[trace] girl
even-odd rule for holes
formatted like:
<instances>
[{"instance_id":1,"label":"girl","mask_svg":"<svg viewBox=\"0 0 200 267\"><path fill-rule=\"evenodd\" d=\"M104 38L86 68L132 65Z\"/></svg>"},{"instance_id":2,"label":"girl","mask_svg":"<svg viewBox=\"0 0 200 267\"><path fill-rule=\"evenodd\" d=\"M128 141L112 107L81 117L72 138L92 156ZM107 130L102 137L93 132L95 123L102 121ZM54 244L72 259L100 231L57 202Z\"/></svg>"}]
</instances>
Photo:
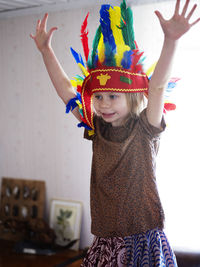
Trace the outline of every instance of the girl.
<instances>
[{"instance_id":1,"label":"girl","mask_svg":"<svg viewBox=\"0 0 200 267\"><path fill-rule=\"evenodd\" d=\"M121 10L106 5L101 8L101 26L97 31L96 40L98 40L98 52L95 48L88 63L89 74L84 70L86 74L80 90L81 96L77 97L69 79L58 62L51 46L52 33L58 28L54 27L46 32L46 28L48 15L46 13L42 21L37 22L36 34L31 36L42 55L45 64L50 77L58 94L70 109L72 99L82 101L83 115L79 115L79 108L75 107L72 112L77 119L87 124L91 130L85 130L85 138L93 141L93 155L91 177L91 202L92 232L95 236L94 241L82 265L84 266L177 266L175 257L163 231L164 225L164 214L156 187L155 166L155 160L159 144L160 133L166 128L163 116L164 100L164 92L167 85L176 48L180 37L198 22L200 18L189 24L189 22L197 6L195 4L186 16L190 0L186 0L182 12L180 12L180 0L176 0L175 13L170 20L165 20L159 11L155 12L160 22L164 35L164 42L160 57L150 81L146 77L142 70L141 65L133 62L136 57L141 55L133 42L121 40L123 44L123 59L117 66L117 62L120 57L120 52L115 55L115 60L112 56L113 51L119 51L117 45L113 42L116 31L122 31L129 26L125 18L121 15L122 26L113 28L112 20L110 18L116 19L114 14L123 14L130 14L130 9L126 9L124 0L121 6ZM103 37L105 57L100 54L102 42L100 36L98 37L99 30ZM148 96L147 107L141 111L144 94ZM108 9L110 19L108 24ZM128 58L132 60L130 66Z\"/></svg>"}]
</instances>

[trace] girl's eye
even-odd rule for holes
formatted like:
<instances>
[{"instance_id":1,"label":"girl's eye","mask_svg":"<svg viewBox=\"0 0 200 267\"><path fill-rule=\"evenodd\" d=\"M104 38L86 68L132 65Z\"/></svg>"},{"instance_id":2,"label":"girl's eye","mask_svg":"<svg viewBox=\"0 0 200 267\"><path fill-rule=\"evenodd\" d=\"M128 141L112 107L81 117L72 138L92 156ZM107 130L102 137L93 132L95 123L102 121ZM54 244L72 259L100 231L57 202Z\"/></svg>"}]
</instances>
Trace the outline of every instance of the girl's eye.
<instances>
[{"instance_id":1,"label":"girl's eye","mask_svg":"<svg viewBox=\"0 0 200 267\"><path fill-rule=\"evenodd\" d=\"M100 95L95 95L95 99L100 100L102 99L102 96Z\"/></svg>"},{"instance_id":2,"label":"girl's eye","mask_svg":"<svg viewBox=\"0 0 200 267\"><path fill-rule=\"evenodd\" d=\"M110 95L110 99L112 99L112 100L117 98L117 95Z\"/></svg>"}]
</instances>

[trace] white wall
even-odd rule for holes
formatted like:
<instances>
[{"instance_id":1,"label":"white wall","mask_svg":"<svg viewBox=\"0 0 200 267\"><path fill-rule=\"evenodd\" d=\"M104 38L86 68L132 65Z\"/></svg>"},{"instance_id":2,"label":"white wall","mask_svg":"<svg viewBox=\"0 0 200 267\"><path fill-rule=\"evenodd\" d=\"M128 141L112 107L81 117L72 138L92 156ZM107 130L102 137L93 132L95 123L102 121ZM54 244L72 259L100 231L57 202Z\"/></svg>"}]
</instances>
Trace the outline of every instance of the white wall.
<instances>
[{"instance_id":1,"label":"white wall","mask_svg":"<svg viewBox=\"0 0 200 267\"><path fill-rule=\"evenodd\" d=\"M35 31L35 26L39 15L33 15L14 18L4 19L0 19L0 34L1 38L0 51L0 131L1 138L0 145L0 177L9 177L30 179L45 180L47 193L46 202L46 215L48 218L50 198L58 198L76 200L83 202L83 221L81 237L81 246L84 247L91 241L90 226L89 193L90 168L91 164L91 143L82 139L83 130L76 127L77 122L72 115L65 114L65 106L54 91L43 64L42 59L29 35ZM55 13L49 14L49 27L56 25L59 29L55 34L53 42L53 46L57 55L63 67L70 77L78 73L79 70L70 53L69 47L72 45L75 49L80 50L79 33L80 25L84 18L88 10L71 10L73 11ZM90 19L90 23L94 16L93 14Z\"/></svg>"},{"instance_id":2,"label":"white wall","mask_svg":"<svg viewBox=\"0 0 200 267\"><path fill-rule=\"evenodd\" d=\"M90 231L89 188L91 157L91 142L82 139L83 130L76 127L77 123L73 117L65 114L65 106L56 94L50 82L41 58L29 34L34 32L37 19L41 15L30 15L21 17L0 19L0 138L0 177L10 177L45 180L47 193L46 202L46 217L48 217L50 199L55 198L83 201L83 221L81 235L81 247L85 247L91 242L92 238ZM70 77L80 72L69 51L70 46L82 53L79 37L80 26L86 14L90 10L89 29L90 47L98 22L98 8L80 9L50 13L48 26L59 26L53 37L53 46L59 60ZM163 4L157 4L138 6L134 7L134 18L136 38L139 46L144 50L147 57L146 63L148 65L158 59L163 37L157 18L152 12L157 8L165 13L172 12L174 7L173 2ZM186 48L190 42L190 37L195 38L195 31L183 40ZM185 72L186 66L182 71L183 77ZM175 200L176 192L174 192L173 199ZM189 55L184 56L189 60ZM172 209L172 204L167 209Z\"/></svg>"}]
</instances>

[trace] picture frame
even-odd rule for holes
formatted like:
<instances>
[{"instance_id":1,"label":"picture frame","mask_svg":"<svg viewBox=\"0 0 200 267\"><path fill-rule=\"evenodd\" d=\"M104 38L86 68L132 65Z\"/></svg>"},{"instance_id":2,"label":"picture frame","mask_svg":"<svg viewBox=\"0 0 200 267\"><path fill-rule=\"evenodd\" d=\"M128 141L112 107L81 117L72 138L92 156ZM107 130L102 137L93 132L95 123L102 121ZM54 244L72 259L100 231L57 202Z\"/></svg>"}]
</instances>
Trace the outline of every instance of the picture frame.
<instances>
[{"instance_id":1,"label":"picture frame","mask_svg":"<svg viewBox=\"0 0 200 267\"><path fill-rule=\"evenodd\" d=\"M53 199L51 200L50 211L49 224L51 228L55 231L56 238L55 243L58 245L63 246L67 246L71 241L76 240L78 241L70 248L73 250L79 251L80 235L82 216L82 203L78 201L67 200L59 199Z\"/></svg>"}]
</instances>

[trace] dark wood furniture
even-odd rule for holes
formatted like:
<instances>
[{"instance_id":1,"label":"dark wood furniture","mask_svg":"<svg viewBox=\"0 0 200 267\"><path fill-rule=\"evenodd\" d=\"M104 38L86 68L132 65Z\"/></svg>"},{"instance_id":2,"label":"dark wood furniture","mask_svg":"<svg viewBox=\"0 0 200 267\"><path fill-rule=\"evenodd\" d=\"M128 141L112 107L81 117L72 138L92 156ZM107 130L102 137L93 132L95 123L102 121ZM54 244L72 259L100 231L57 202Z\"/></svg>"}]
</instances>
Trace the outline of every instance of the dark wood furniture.
<instances>
[{"instance_id":1,"label":"dark wood furniture","mask_svg":"<svg viewBox=\"0 0 200 267\"><path fill-rule=\"evenodd\" d=\"M0 240L0 267L14 267L12 266L19 267L62 267L66 266L71 267L79 267L82 261L82 259L84 252L82 251L76 251L68 250L60 252L54 255L48 255L50 256L43 255L21 254L16 253L13 248L15 243L12 241ZM62 265L63 261L64 262L68 263Z\"/></svg>"},{"instance_id":2,"label":"dark wood furniture","mask_svg":"<svg viewBox=\"0 0 200 267\"><path fill-rule=\"evenodd\" d=\"M23 254L19 254L13 251L14 245L15 243L12 241L0 240L0 267L57 267L80 267L83 257L85 252L81 250L77 252L76 251L68 250L49 256L39 255ZM178 267L200 267L200 254L196 253L182 252L175 252L177 259Z\"/></svg>"},{"instance_id":3,"label":"dark wood furniture","mask_svg":"<svg viewBox=\"0 0 200 267\"><path fill-rule=\"evenodd\" d=\"M175 253L176 255L178 267L200 267L200 253L184 252L176 251Z\"/></svg>"}]
</instances>

